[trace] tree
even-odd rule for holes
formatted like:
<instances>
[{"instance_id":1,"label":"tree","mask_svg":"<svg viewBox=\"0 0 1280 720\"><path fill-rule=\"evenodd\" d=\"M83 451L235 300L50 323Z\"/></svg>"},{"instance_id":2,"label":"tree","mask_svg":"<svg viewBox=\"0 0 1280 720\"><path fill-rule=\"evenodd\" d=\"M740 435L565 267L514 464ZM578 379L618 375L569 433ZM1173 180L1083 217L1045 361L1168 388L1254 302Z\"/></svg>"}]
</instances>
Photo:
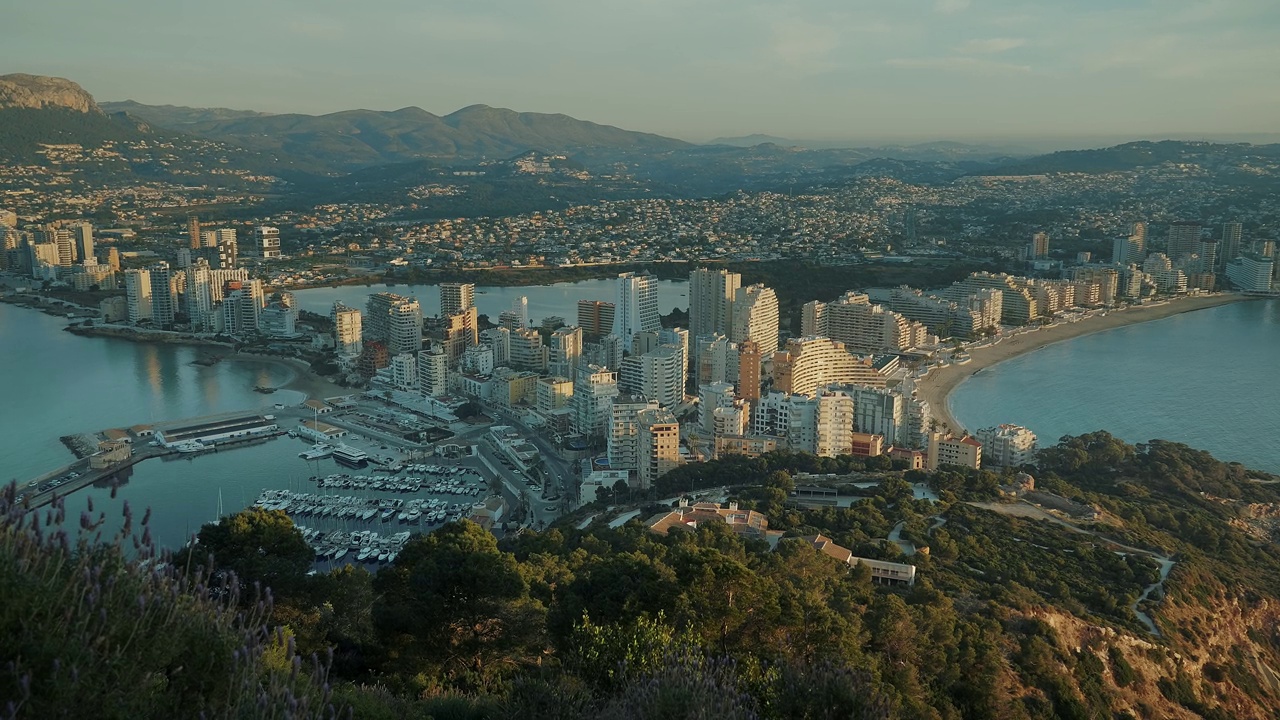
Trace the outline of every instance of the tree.
<instances>
[{"instance_id":1,"label":"tree","mask_svg":"<svg viewBox=\"0 0 1280 720\"><path fill-rule=\"evenodd\" d=\"M233 571L246 585L257 581L279 593L294 593L304 580L314 561L314 554L288 516L282 510L268 510L252 507L221 519L218 523L204 525L198 535L198 546L179 555L176 561L180 566L188 562L188 556L196 564L202 560L202 550L213 555L213 569Z\"/></svg>"},{"instance_id":2,"label":"tree","mask_svg":"<svg viewBox=\"0 0 1280 720\"><path fill-rule=\"evenodd\" d=\"M373 587L381 597L374 607L374 624L387 650L389 663L407 674L437 672L456 681L466 678L483 687L502 663L515 663L539 636L543 621L543 609L528 597L528 586L513 555L499 551L494 536L471 521L460 521L408 542L393 565L378 574Z\"/></svg>"}]
</instances>

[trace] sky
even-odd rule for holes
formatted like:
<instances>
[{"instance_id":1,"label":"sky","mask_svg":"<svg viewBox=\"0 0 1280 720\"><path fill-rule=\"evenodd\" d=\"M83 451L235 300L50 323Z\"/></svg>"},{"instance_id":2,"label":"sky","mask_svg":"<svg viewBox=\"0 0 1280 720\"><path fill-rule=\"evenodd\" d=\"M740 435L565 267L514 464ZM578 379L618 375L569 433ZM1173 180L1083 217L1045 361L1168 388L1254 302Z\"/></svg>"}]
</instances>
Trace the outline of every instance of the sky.
<instances>
[{"instance_id":1,"label":"sky","mask_svg":"<svg viewBox=\"0 0 1280 720\"><path fill-rule=\"evenodd\" d=\"M0 45L0 71L63 76L78 82L98 99L316 114L358 108L388 110L415 105L440 115L476 103L536 112L549 112L697 141L756 133L806 140L915 141L1080 137L1223 137L1280 130L1280 0L779 0L200 0L0 0L0 16L9 29Z\"/></svg>"}]
</instances>

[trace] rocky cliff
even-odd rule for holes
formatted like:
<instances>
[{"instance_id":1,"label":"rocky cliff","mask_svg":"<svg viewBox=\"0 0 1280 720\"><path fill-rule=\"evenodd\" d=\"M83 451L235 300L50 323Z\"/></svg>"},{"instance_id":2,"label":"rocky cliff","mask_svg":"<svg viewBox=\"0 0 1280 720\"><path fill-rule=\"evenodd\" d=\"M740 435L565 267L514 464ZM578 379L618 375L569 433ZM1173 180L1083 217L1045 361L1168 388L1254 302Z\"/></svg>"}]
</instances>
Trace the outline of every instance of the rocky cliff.
<instances>
[{"instance_id":1,"label":"rocky cliff","mask_svg":"<svg viewBox=\"0 0 1280 720\"><path fill-rule=\"evenodd\" d=\"M0 109L15 108L40 109L55 108L65 108L84 113L103 113L92 97L77 84L67 79L23 74L0 75Z\"/></svg>"}]
</instances>

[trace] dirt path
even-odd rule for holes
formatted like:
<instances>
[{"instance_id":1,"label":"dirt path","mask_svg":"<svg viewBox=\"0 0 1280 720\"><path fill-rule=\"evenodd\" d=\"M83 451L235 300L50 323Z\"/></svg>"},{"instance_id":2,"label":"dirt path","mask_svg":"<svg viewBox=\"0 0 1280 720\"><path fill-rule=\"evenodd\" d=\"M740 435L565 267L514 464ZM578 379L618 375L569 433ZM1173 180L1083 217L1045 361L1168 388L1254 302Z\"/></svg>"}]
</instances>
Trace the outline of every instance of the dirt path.
<instances>
[{"instance_id":1,"label":"dirt path","mask_svg":"<svg viewBox=\"0 0 1280 720\"><path fill-rule=\"evenodd\" d=\"M1160 565L1160 573L1157 582L1148 585L1132 605L1131 609L1137 618L1153 635L1162 636L1153 620L1148 614L1140 609L1140 605L1145 602L1158 590L1163 594L1163 586L1176 562L1171 558L1156 552L1122 544L1093 530L1082 528L1059 518L1035 506L1022 502L1012 504L969 502L968 505L1010 516L1049 521L1077 533L1094 536L1107 543L1128 553L1134 553L1149 556Z\"/></svg>"}]
</instances>

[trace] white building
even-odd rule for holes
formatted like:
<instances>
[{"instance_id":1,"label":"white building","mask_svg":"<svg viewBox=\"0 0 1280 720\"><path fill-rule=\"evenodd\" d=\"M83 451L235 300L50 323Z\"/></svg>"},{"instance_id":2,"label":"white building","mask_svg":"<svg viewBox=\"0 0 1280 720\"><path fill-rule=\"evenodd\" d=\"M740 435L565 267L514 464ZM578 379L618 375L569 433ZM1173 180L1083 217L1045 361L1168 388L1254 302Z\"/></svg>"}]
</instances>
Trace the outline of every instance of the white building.
<instances>
[{"instance_id":1,"label":"white building","mask_svg":"<svg viewBox=\"0 0 1280 720\"><path fill-rule=\"evenodd\" d=\"M124 272L128 318L129 322L135 325L143 321L150 321L152 317L151 282L149 270L131 269Z\"/></svg>"},{"instance_id":2,"label":"white building","mask_svg":"<svg viewBox=\"0 0 1280 720\"><path fill-rule=\"evenodd\" d=\"M358 309L348 307L340 302L335 302L330 316L334 324L335 345L338 355L345 357L352 357L359 356L362 351L362 316Z\"/></svg>"},{"instance_id":3,"label":"white building","mask_svg":"<svg viewBox=\"0 0 1280 720\"><path fill-rule=\"evenodd\" d=\"M634 472L638 471L640 462L640 430L639 423L640 413L646 410L655 410L659 407L657 403L642 396L632 395L618 395L612 399L610 407L610 429L607 441L607 451L611 470Z\"/></svg>"},{"instance_id":4,"label":"white building","mask_svg":"<svg viewBox=\"0 0 1280 720\"><path fill-rule=\"evenodd\" d=\"M647 273L623 273L618 276L618 294L615 321L615 334L625 339L631 338L636 332L645 331L657 332L660 328L659 308L657 302L657 277Z\"/></svg>"},{"instance_id":5,"label":"white building","mask_svg":"<svg viewBox=\"0 0 1280 720\"><path fill-rule=\"evenodd\" d=\"M563 326L555 330L549 337L548 358L548 368L552 374L567 377L573 377L581 360L583 349L583 336L582 329L577 326Z\"/></svg>"},{"instance_id":6,"label":"white building","mask_svg":"<svg viewBox=\"0 0 1280 720\"><path fill-rule=\"evenodd\" d=\"M478 375L492 375L495 366L493 347L487 344L479 344L465 349L460 362L461 369L465 372Z\"/></svg>"},{"instance_id":7,"label":"white building","mask_svg":"<svg viewBox=\"0 0 1280 720\"><path fill-rule=\"evenodd\" d=\"M218 324L214 317L213 289L211 271L207 262L201 257L187 271L187 287L185 297L186 312L193 332L213 332Z\"/></svg>"},{"instance_id":8,"label":"white building","mask_svg":"<svg viewBox=\"0 0 1280 720\"><path fill-rule=\"evenodd\" d=\"M736 343L752 340L759 344L762 356L767 357L779 349L779 315L777 298L773 290L761 284L757 284L740 288L736 291L732 307L732 322L728 336L730 341Z\"/></svg>"},{"instance_id":9,"label":"white building","mask_svg":"<svg viewBox=\"0 0 1280 720\"><path fill-rule=\"evenodd\" d=\"M617 372L595 365L586 365L579 368L575 381L574 394L575 411L573 428L576 433L586 436L605 436L610 420L613 398L619 394Z\"/></svg>"},{"instance_id":10,"label":"white building","mask_svg":"<svg viewBox=\"0 0 1280 720\"><path fill-rule=\"evenodd\" d=\"M432 348L420 352L418 356L418 390L425 397L439 397L448 393L448 358L441 348L433 346Z\"/></svg>"},{"instance_id":11,"label":"white building","mask_svg":"<svg viewBox=\"0 0 1280 720\"><path fill-rule=\"evenodd\" d=\"M1274 272L1274 258L1269 256L1246 254L1232 259L1226 266L1226 276L1233 286L1245 292L1269 292L1272 288L1272 280Z\"/></svg>"},{"instance_id":12,"label":"white building","mask_svg":"<svg viewBox=\"0 0 1280 720\"><path fill-rule=\"evenodd\" d=\"M735 296L741 285L741 275L722 269L697 268L689 274L689 330L692 337L696 339L717 334L728 336L732 322L732 308ZM695 348L694 358L697 359L700 348Z\"/></svg>"},{"instance_id":13,"label":"white building","mask_svg":"<svg viewBox=\"0 0 1280 720\"><path fill-rule=\"evenodd\" d=\"M474 306L475 285L471 283L443 283L439 286L441 306L441 316L445 317L459 313Z\"/></svg>"},{"instance_id":14,"label":"white building","mask_svg":"<svg viewBox=\"0 0 1280 720\"><path fill-rule=\"evenodd\" d=\"M259 226L254 230L255 250L256 256L262 259L277 259L281 257L281 247L280 232L278 228L269 226Z\"/></svg>"},{"instance_id":15,"label":"white building","mask_svg":"<svg viewBox=\"0 0 1280 720\"><path fill-rule=\"evenodd\" d=\"M673 407L683 402L686 373L684 354L678 346L662 345L640 356L632 355L623 360L619 376L619 387L624 392L641 395L656 401L663 407Z\"/></svg>"},{"instance_id":16,"label":"white building","mask_svg":"<svg viewBox=\"0 0 1280 720\"><path fill-rule=\"evenodd\" d=\"M1033 462L1037 448L1037 436L1025 427L1009 424L1003 424L998 426L981 429L974 436L982 444L982 467L1009 467L1016 468Z\"/></svg>"},{"instance_id":17,"label":"white building","mask_svg":"<svg viewBox=\"0 0 1280 720\"><path fill-rule=\"evenodd\" d=\"M392 356L403 353L416 353L421 350L423 321L421 308L417 300L405 300L396 303L389 309L387 345L388 351Z\"/></svg>"},{"instance_id":18,"label":"white building","mask_svg":"<svg viewBox=\"0 0 1280 720\"><path fill-rule=\"evenodd\" d=\"M713 436L715 425L715 410L719 408L734 408L736 397L733 383L716 382L701 385L699 389L699 423L702 431L708 436Z\"/></svg>"},{"instance_id":19,"label":"white building","mask_svg":"<svg viewBox=\"0 0 1280 720\"><path fill-rule=\"evenodd\" d=\"M170 266L165 262L160 262L150 269L152 313L152 320L155 325L162 327L172 325L177 310Z\"/></svg>"},{"instance_id":20,"label":"white building","mask_svg":"<svg viewBox=\"0 0 1280 720\"><path fill-rule=\"evenodd\" d=\"M419 373L417 360L414 354L402 353L391 358L391 362L389 367L391 384L396 390L408 392L418 391L419 385Z\"/></svg>"}]
</instances>

